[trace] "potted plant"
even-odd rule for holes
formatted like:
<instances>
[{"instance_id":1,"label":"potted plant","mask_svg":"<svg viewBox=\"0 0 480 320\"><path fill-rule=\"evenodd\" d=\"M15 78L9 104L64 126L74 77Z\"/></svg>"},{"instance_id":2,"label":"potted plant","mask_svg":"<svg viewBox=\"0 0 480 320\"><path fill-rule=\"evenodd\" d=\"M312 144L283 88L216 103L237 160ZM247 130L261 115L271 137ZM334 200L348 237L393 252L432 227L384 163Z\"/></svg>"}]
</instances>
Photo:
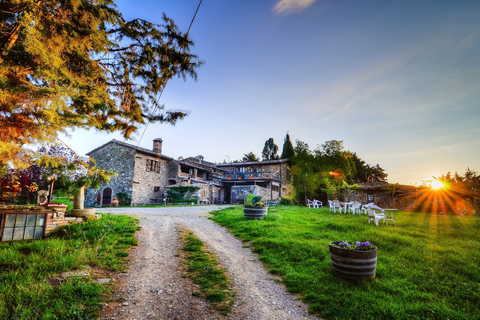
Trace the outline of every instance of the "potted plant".
<instances>
[{"instance_id":1,"label":"potted plant","mask_svg":"<svg viewBox=\"0 0 480 320\"><path fill-rule=\"evenodd\" d=\"M243 210L244 212L244 217L247 219L254 219L258 220L261 219L267 215L268 211L268 205L267 205L261 201L263 197L259 196L256 196L252 194L249 194L246 198Z\"/></svg>"},{"instance_id":2,"label":"potted plant","mask_svg":"<svg viewBox=\"0 0 480 320\"><path fill-rule=\"evenodd\" d=\"M114 197L111 202L111 205L114 207L118 207L119 205L119 201L117 197Z\"/></svg>"},{"instance_id":3,"label":"potted plant","mask_svg":"<svg viewBox=\"0 0 480 320\"><path fill-rule=\"evenodd\" d=\"M355 243L343 241L333 241L335 242L330 242L329 247L333 269L337 274L346 279L360 280L361 279L371 279L375 277L377 258L377 248L368 241L364 242L357 241Z\"/></svg>"}]
</instances>

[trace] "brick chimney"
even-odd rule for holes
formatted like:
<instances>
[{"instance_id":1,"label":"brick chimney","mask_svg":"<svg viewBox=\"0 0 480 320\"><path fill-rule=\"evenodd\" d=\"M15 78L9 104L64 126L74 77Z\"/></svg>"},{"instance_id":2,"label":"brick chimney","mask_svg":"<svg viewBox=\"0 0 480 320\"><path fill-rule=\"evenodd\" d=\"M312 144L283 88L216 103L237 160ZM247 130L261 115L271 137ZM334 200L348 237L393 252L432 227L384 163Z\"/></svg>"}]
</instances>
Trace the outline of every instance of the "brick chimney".
<instances>
[{"instance_id":1,"label":"brick chimney","mask_svg":"<svg viewBox=\"0 0 480 320\"><path fill-rule=\"evenodd\" d=\"M163 140L161 138L157 138L153 140L153 152L158 153L156 154L161 155L162 149L162 144Z\"/></svg>"}]
</instances>

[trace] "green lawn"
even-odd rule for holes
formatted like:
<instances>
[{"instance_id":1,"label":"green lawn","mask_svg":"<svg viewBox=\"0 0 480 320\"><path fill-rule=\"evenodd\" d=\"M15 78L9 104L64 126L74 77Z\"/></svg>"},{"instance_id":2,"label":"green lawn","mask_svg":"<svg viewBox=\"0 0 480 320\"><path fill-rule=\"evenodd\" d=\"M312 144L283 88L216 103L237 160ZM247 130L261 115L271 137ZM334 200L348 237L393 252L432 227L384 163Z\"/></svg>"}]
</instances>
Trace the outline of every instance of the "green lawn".
<instances>
[{"instance_id":1,"label":"green lawn","mask_svg":"<svg viewBox=\"0 0 480 320\"><path fill-rule=\"evenodd\" d=\"M233 234L247 242L260 257L272 273L281 275L289 291L300 294L310 307L310 311L327 319L480 319L480 219L478 215L466 217L415 212L395 212L396 228L392 225L376 227L373 223L369 226L366 216L333 214L326 209L312 209L290 206L279 206L270 209L267 217L260 221L248 221L243 218L242 206L214 212L213 220L229 229ZM333 273L327 243L337 240L356 241L369 241L378 247L378 261L376 278L370 281L353 282L340 278Z\"/></svg>"},{"instance_id":2,"label":"green lawn","mask_svg":"<svg viewBox=\"0 0 480 320\"><path fill-rule=\"evenodd\" d=\"M231 310L234 300L235 293L231 289L232 285L223 268L219 268L219 264L215 255L210 252L201 240L199 240L190 230L182 229L180 238L183 242L181 259L181 263L184 267L186 273L183 277L189 277L193 282L199 286L199 289L193 293L194 296L201 297L211 303L213 309L219 310L225 317Z\"/></svg>"},{"instance_id":3,"label":"green lawn","mask_svg":"<svg viewBox=\"0 0 480 320\"><path fill-rule=\"evenodd\" d=\"M137 240L132 237L137 229L138 220L128 217L103 215L102 219L79 224L72 224L43 240L19 241L0 243L0 319L96 319L102 307L100 302L109 299L108 293L113 288L111 284L102 285L94 282L92 278L72 278L62 282L55 280L55 276L65 271L78 270L89 270L93 267L97 273L102 270L123 271L130 247L137 244Z\"/></svg>"}]
</instances>

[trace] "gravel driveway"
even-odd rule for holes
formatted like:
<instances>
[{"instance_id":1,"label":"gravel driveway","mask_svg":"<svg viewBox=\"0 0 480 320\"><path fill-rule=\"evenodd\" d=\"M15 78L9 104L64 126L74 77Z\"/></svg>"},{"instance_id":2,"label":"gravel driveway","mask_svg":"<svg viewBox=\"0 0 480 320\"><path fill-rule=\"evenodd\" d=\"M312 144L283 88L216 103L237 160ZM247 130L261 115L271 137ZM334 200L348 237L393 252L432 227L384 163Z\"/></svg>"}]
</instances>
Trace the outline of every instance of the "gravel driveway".
<instances>
[{"instance_id":1,"label":"gravel driveway","mask_svg":"<svg viewBox=\"0 0 480 320\"><path fill-rule=\"evenodd\" d=\"M210 211L217 210L220 206L194 206L190 207L144 208L108 208L97 209L97 212L116 214L129 214L140 218L141 231L137 232L139 246L131 252L128 272L118 275L116 286L117 290L113 299L124 298L122 302L113 302L106 304L100 319L273 319L320 319L307 312L307 306L286 290L276 277L268 273L256 256L237 239L220 226L208 219ZM177 254L180 246L177 229L180 227L189 229L201 240L208 245L211 251L215 252L220 262L227 270L233 280L236 296L233 311L226 317L210 309L208 303L201 299L192 295L192 282L187 278L182 278Z\"/></svg>"}]
</instances>

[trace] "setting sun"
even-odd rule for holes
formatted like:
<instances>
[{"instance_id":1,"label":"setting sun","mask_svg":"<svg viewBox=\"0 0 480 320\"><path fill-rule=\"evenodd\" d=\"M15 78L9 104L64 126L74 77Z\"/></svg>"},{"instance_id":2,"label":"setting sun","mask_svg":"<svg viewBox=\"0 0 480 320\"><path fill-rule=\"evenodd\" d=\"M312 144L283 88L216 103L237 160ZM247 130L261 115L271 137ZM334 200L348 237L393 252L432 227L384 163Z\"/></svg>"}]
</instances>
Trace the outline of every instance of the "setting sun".
<instances>
[{"instance_id":1,"label":"setting sun","mask_svg":"<svg viewBox=\"0 0 480 320\"><path fill-rule=\"evenodd\" d=\"M442 182L437 180L433 180L431 183L431 188L434 190L438 190L442 188L443 187L443 183Z\"/></svg>"}]
</instances>

